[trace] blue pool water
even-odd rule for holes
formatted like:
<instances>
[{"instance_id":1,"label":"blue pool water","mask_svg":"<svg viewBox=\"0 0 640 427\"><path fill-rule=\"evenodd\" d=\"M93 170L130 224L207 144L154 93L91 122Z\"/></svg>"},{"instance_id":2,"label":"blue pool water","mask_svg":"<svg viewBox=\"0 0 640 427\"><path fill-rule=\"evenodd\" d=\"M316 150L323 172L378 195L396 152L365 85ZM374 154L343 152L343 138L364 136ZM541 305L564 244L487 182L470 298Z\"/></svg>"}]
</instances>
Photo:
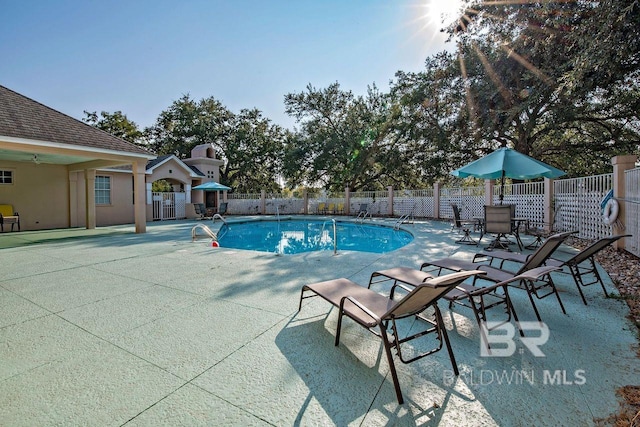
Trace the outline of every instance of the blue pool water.
<instances>
[{"instance_id":1,"label":"blue pool water","mask_svg":"<svg viewBox=\"0 0 640 427\"><path fill-rule=\"evenodd\" d=\"M252 221L223 225L218 234L219 245L224 248L231 248L262 251L283 254L294 254L313 251L328 250L334 250L333 229L333 222L324 220L294 220L289 219L280 221L270 220ZM389 252L404 246L413 240L413 235L405 230L395 230L390 227L357 223L336 221L337 250L342 251L346 250L379 253Z\"/></svg>"}]
</instances>

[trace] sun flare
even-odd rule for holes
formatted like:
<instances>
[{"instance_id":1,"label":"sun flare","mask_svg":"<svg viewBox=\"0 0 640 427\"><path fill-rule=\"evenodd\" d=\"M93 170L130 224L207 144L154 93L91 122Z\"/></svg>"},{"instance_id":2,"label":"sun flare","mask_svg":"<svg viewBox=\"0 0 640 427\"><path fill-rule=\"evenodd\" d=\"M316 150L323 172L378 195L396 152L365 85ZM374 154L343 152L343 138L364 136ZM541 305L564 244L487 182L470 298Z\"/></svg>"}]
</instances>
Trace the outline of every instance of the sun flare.
<instances>
[{"instance_id":1,"label":"sun flare","mask_svg":"<svg viewBox=\"0 0 640 427\"><path fill-rule=\"evenodd\" d=\"M425 6L427 19L430 23L445 26L449 25L456 21L460 17L463 8L464 0L426 0Z\"/></svg>"}]
</instances>

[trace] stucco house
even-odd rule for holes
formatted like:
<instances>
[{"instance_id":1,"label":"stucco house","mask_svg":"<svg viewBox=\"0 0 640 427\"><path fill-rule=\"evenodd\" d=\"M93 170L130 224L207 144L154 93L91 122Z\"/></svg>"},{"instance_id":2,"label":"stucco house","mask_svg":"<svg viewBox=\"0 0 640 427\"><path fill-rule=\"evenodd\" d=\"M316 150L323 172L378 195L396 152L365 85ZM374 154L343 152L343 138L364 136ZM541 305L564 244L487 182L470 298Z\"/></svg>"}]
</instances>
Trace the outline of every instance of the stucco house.
<instances>
[{"instance_id":1,"label":"stucco house","mask_svg":"<svg viewBox=\"0 0 640 427\"><path fill-rule=\"evenodd\" d=\"M11 204L20 216L21 230L32 230L75 227L94 228L98 226L135 223L136 233L146 232L146 222L150 220L195 217L193 203L206 203L208 207L216 207L218 194L206 194L201 191L192 191L192 187L202 183L219 179L219 168L223 161L216 159L214 149L208 144L195 147L191 158L182 160L174 156L157 157L142 148L95 128L0 85L0 204ZM152 183L160 179L168 181L173 187L173 193L152 193Z\"/></svg>"}]
</instances>

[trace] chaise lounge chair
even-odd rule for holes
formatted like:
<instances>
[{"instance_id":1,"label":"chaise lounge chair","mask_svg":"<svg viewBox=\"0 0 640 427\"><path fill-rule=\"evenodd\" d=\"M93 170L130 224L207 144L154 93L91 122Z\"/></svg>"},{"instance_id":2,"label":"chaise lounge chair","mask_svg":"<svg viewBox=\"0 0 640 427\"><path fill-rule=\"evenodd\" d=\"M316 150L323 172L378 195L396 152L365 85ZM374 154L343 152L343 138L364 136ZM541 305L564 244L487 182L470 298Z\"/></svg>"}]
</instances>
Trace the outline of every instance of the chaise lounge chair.
<instances>
[{"instance_id":1,"label":"chaise lounge chair","mask_svg":"<svg viewBox=\"0 0 640 427\"><path fill-rule=\"evenodd\" d=\"M303 286L300 294L299 312L301 308L303 299L317 296L321 297L339 309L339 314L335 341L335 345L339 346L342 319L345 315L381 338L391 373L398 402L402 404L404 400L401 391L392 353L393 348L403 363L410 363L442 349L443 341L447 348L454 373L459 374L457 366L437 303L442 296L466 279L482 272L478 271L464 271L429 279L412 289L396 283L392 288L389 296L384 296L345 278L336 279ZM435 333L440 346L428 351L407 357L403 353L402 344L431 333ZM409 336L400 337L396 321L415 315L428 322L429 328ZM393 300L396 289L401 289L408 293L404 297ZM429 307L433 307L434 319L427 318L422 312ZM305 296L305 291L315 294Z\"/></svg>"},{"instance_id":2,"label":"chaise lounge chair","mask_svg":"<svg viewBox=\"0 0 640 427\"><path fill-rule=\"evenodd\" d=\"M584 304L587 305L586 298L581 288L598 283L601 287L606 297L607 293L605 286L595 264L594 256L599 252L622 238L632 236L630 235L617 235L602 238L598 240L568 259L561 259L551 256L545 263L546 265L559 267L560 272L571 274ZM473 258L484 256L488 257L491 263L495 259L500 259L500 269L505 261L510 261L523 264L532 254L519 254L500 251L478 254ZM589 275L592 275L592 281L588 282L585 281ZM569 271L562 270L566 267Z\"/></svg>"},{"instance_id":3,"label":"chaise lounge chair","mask_svg":"<svg viewBox=\"0 0 640 427\"><path fill-rule=\"evenodd\" d=\"M516 281L511 280L516 277L524 274L536 268L545 266L545 263L555 251L571 233L561 233L549 237L526 261L517 272L512 272L484 264L451 258L441 259L423 263L420 269L430 268L429 273L436 271L438 275L444 270L454 271L477 270L485 271L487 274L481 278L497 283L509 281L509 286L525 290L538 320L542 321L533 297L541 299L554 294L563 312L566 315L566 311L550 274L553 270L537 276L535 280L528 278ZM549 288L545 294L541 292L544 288Z\"/></svg>"},{"instance_id":4,"label":"chaise lounge chair","mask_svg":"<svg viewBox=\"0 0 640 427\"><path fill-rule=\"evenodd\" d=\"M512 316L519 329L520 335L524 336L522 329L520 329L517 314L511 302L507 285L524 280L536 281L554 271L560 268L544 266L532 269L504 281L487 286L478 286L474 284L461 283L444 295L443 299L449 301L449 309L453 308L454 303L471 309L478 324L483 343L489 343L486 334L488 327L486 323L488 320L487 311L493 308L502 307L506 315L506 319L493 325L493 329L505 323L510 323ZM369 286L386 281L393 281L394 286L399 282L415 287L435 277L429 273L405 267L396 267L386 270L375 271L371 276Z\"/></svg>"}]
</instances>

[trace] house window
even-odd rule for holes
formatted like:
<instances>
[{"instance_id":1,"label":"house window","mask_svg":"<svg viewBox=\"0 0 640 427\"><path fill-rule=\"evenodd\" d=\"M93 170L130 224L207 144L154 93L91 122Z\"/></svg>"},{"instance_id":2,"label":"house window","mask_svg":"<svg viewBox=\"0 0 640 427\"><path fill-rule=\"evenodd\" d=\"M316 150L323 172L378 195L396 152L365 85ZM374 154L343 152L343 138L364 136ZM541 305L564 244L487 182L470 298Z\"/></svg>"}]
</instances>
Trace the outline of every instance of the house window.
<instances>
[{"instance_id":1,"label":"house window","mask_svg":"<svg viewBox=\"0 0 640 427\"><path fill-rule=\"evenodd\" d=\"M111 204L111 177L107 176L98 176L98 174L95 178L95 201L97 205L107 205Z\"/></svg>"},{"instance_id":2,"label":"house window","mask_svg":"<svg viewBox=\"0 0 640 427\"><path fill-rule=\"evenodd\" d=\"M9 170L0 170L0 184L13 184L13 171Z\"/></svg>"}]
</instances>

